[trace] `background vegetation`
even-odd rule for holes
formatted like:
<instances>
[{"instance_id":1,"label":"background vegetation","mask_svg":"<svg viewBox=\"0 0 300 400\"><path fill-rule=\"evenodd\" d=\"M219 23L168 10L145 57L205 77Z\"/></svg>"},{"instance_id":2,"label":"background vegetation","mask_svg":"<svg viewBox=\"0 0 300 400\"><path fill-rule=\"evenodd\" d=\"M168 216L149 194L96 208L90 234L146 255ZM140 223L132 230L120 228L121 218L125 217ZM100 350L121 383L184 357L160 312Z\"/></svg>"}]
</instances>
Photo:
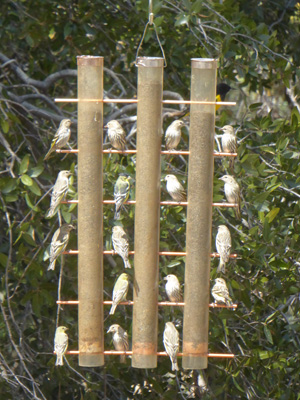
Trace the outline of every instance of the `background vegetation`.
<instances>
[{"instance_id":1,"label":"background vegetation","mask_svg":"<svg viewBox=\"0 0 300 400\"><path fill-rule=\"evenodd\" d=\"M62 278L61 296L65 299L77 299L76 256L66 256L62 271L57 264L56 272L46 272L49 243L59 221L44 219L49 203L49 192L60 169L70 169L74 172L70 198L76 198L76 156L58 154L44 164L43 159L60 120L64 117L72 118L72 146L76 148L76 107L72 104L54 104L54 97L76 97L76 56L85 54L105 56L105 96L130 98L136 95L136 51L148 17L148 1L48 1L36 0L16 1L4 0L0 6L0 89L0 113L1 169L0 182L1 234L0 255L1 293L0 339L1 399L130 399L134 398L273 399L299 399L299 261L299 143L300 139L298 94L299 90L299 3L291 0L257 1L252 0L154 1L155 22L168 64L164 74L165 98L189 98L191 57L219 58L218 80L228 82L234 89L227 98L238 103L236 107L219 109L216 122L218 127L231 123L238 131L239 158L233 171L242 188L242 222L236 221L231 210L213 209L213 237L220 222L228 224L233 238L233 249L240 257L228 266L227 283L233 298L239 305L237 312L214 310L210 312L210 352L235 352L236 358L230 361L210 359L206 371L182 371L176 380L168 359L160 358L157 369L147 371L130 368L130 359L125 366L112 357L106 359L105 368L78 368L77 356L67 356L68 364L63 368L54 368L53 341L57 311L56 305L58 281ZM185 210L177 207L161 209L161 249L183 250L185 246ZM104 156L105 177L104 182L104 198L112 198L113 186L118 174L125 171L134 177L134 158L115 156ZM136 105L126 106L106 105L105 122L113 118L120 120L127 131L131 148L135 146ZM70 349L77 349L77 306L65 306L60 313L60 323L69 326ZM115 278L123 268L120 257L105 257L105 298L109 299ZM184 259L160 258L160 279L173 272L183 281ZM162 174L172 170L186 183L187 161L183 158L162 161ZM161 56L153 29L148 29L140 55ZM222 184L218 179L228 168L226 161L215 160L215 201L223 199ZM181 311L159 310L159 341L161 348L164 322L172 318L181 319ZM111 250L112 208L105 207L104 246ZM131 333L131 309L119 307L115 319ZM122 221L133 245L133 207ZM63 220L76 222L76 206L63 205ZM171 109L164 109L164 129L173 119ZM71 233L69 249L76 249L76 233ZM217 260L212 260L211 278L216 278ZM184 132L181 147L188 148L188 131ZM110 338L106 338L106 347L111 348ZM164 299L163 281L159 291ZM162 198L167 199L163 187Z\"/></svg>"}]
</instances>

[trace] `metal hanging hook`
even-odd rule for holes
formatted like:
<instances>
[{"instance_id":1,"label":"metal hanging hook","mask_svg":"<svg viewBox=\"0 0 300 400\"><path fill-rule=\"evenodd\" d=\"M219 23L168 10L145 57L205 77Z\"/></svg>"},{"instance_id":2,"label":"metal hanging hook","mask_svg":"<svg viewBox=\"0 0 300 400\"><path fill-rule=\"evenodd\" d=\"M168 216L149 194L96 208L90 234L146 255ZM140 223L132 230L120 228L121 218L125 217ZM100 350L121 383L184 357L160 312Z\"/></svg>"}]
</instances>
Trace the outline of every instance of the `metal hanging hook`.
<instances>
[{"instance_id":1,"label":"metal hanging hook","mask_svg":"<svg viewBox=\"0 0 300 400\"><path fill-rule=\"evenodd\" d=\"M155 35L156 33L156 38L159 44L160 49L164 60L164 67L168 66L167 65L166 59L162 45L160 41L156 27L154 21L154 15L152 7L153 7L152 0L149 0L149 13L148 22L146 23L142 37L137 49L135 64L135 66L142 65L142 62L137 62L137 60L139 56L139 52L142 46L146 33L148 26L149 25L154 27Z\"/></svg>"}]
</instances>

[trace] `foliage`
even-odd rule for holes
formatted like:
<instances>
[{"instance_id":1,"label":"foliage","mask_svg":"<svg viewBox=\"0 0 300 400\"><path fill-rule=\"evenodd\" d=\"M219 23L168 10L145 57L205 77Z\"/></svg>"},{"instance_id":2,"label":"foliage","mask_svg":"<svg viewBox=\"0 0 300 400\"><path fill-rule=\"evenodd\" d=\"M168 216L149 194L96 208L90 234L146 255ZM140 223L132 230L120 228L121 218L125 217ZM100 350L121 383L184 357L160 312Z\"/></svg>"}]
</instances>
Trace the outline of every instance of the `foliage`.
<instances>
[{"instance_id":1,"label":"foliage","mask_svg":"<svg viewBox=\"0 0 300 400\"><path fill-rule=\"evenodd\" d=\"M209 359L209 368L202 373L208 390L202 394L198 371L181 372L178 382L170 371L170 360L160 357L157 370L144 371L121 365L114 357L107 358L105 368L78 368L76 356L67 356L69 366L54 368L53 341L57 312L56 301L60 275L62 279L61 296L65 299L77 298L76 256L65 256L63 271L47 272L49 244L59 221L43 218L49 206L49 192L60 169L70 169L73 173L69 198L76 199L76 156L57 154L44 164L43 160L59 121L64 117L73 119L71 146L76 147L76 108L74 104L54 103L55 97L76 97L76 55L104 55L106 69L104 87L106 96L130 98L136 95L136 52L148 15L148 1L68 1L64 2L33 0L16 2L5 0L0 7L1 70L0 159L0 202L2 227L0 248L1 304L0 332L2 345L0 355L1 380L0 391L3 398L76 399L176 398L185 397L229 399L299 399L299 267L298 256L299 234L299 173L300 111L297 99L299 88L297 66L299 62L299 5L295 1L257 2L252 0L174 1L154 2L154 19L168 62L164 77L165 97L189 99L190 58L200 57L219 58L218 78L234 87L227 98L238 102L236 107L219 109L216 121L218 128L229 123L238 129L239 147L234 173L242 188L242 222L235 221L232 210L214 209L212 251L217 225L225 222L230 228L238 259L230 263L226 280L233 298L239 305L236 311L214 309L210 313L210 351L237 354L233 361ZM185 209L181 207L161 208L161 250L185 250ZM116 176L123 171L135 175L135 158L116 155L104 155L104 198L111 199ZM130 137L130 147L135 148L136 106L105 105L105 122L113 118L120 119ZM108 256L104 258L105 298L109 299L116 276L123 268L121 258ZM162 278L168 273L175 273L183 283L184 258L160 257L160 297L164 298ZM70 349L77 349L77 306L64 306L59 319L69 327ZM162 175L173 170L186 185L187 163L183 158L162 160ZM230 169L226 160L215 159L214 202L223 199L222 186L218 178ZM140 55L160 56L160 50L151 26L147 31ZM111 250L112 207L104 206L104 247ZM131 309L118 306L116 320L125 324L131 337ZM123 222L133 249L133 207L129 207ZM172 311L167 309L159 313L159 342L161 351L164 322L173 317ZM76 205L62 205L62 217L67 222L76 221ZM164 129L171 122L179 108L164 108ZM68 249L77 248L76 234L72 233ZM184 131L180 146L188 148L188 132ZM216 277L217 260L212 260L211 280ZM175 318L181 320L181 311L175 310ZM112 342L106 337L106 348L110 348ZM168 199L162 186L162 200Z\"/></svg>"}]
</instances>

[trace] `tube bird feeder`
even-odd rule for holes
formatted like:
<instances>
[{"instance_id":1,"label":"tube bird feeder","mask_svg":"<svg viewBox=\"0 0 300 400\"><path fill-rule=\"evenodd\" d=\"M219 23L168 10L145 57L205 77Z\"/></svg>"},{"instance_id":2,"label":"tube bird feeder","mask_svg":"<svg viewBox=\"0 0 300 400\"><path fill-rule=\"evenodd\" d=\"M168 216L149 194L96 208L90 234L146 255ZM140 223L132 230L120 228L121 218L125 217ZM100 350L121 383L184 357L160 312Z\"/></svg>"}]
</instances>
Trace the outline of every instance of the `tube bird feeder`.
<instances>
[{"instance_id":1,"label":"tube bird feeder","mask_svg":"<svg viewBox=\"0 0 300 400\"><path fill-rule=\"evenodd\" d=\"M77 60L78 70L78 248L79 252L78 259L78 289L79 311L79 365L89 367L104 366L103 303L103 230L102 189L103 185L102 176L103 110L103 104L101 100L103 96L103 57L79 56ZM101 101L86 101L98 98Z\"/></svg>"},{"instance_id":2,"label":"tube bird feeder","mask_svg":"<svg viewBox=\"0 0 300 400\"><path fill-rule=\"evenodd\" d=\"M136 189L134 257L134 302L133 309L132 366L136 368L155 368L157 364L158 301L158 279L160 224L160 188L161 166L160 162L161 142L162 114L163 79L163 68L164 62L163 58L139 57L137 62L138 70L138 94L137 117L137 147L136 170Z\"/></svg>"},{"instance_id":3,"label":"tube bird feeder","mask_svg":"<svg viewBox=\"0 0 300 400\"><path fill-rule=\"evenodd\" d=\"M190 151L188 173L188 199L186 233L186 259L185 272L183 338L183 351L182 366L186 369L207 369L208 341L210 261L212 213L213 183L214 159L213 154L214 148L215 104L208 105L196 104L191 104L190 113L189 147ZM213 59L192 59L191 86L191 101L215 101L216 93L216 77L217 61Z\"/></svg>"}]
</instances>

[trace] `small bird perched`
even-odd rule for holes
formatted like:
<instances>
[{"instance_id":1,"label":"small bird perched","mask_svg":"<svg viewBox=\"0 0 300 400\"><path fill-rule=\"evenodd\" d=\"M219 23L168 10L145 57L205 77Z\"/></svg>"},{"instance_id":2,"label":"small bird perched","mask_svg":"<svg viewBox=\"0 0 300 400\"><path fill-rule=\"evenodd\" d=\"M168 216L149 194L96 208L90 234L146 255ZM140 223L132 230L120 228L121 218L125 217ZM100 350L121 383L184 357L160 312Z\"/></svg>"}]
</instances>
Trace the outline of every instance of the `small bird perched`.
<instances>
[{"instance_id":1,"label":"small bird perched","mask_svg":"<svg viewBox=\"0 0 300 400\"><path fill-rule=\"evenodd\" d=\"M219 102L221 101L224 102L226 95L232 88L228 85L226 83L222 83L217 84L216 93L217 93L216 97L216 101ZM216 110L218 110L221 106L222 105L216 105Z\"/></svg>"},{"instance_id":2,"label":"small bird perched","mask_svg":"<svg viewBox=\"0 0 300 400\"><path fill-rule=\"evenodd\" d=\"M224 132L221 139L222 149L224 153L236 153L237 151L237 141L236 137L235 132L232 126L228 125L225 125L220 129ZM235 158L231 157L229 162L230 168L233 168L234 164L234 159Z\"/></svg>"},{"instance_id":3,"label":"small bird perched","mask_svg":"<svg viewBox=\"0 0 300 400\"><path fill-rule=\"evenodd\" d=\"M240 214L240 188L237 182L236 181L232 176L228 175L225 175L220 178L218 178L224 182L224 188L225 196L228 202L230 203L234 203L238 204L238 207L235 207L235 214L237 219L240 219L241 215Z\"/></svg>"},{"instance_id":4,"label":"small bird perched","mask_svg":"<svg viewBox=\"0 0 300 400\"><path fill-rule=\"evenodd\" d=\"M180 285L178 278L174 275L173 274L169 274L163 279L167 281L165 285L165 288L167 296L170 302L181 302L183 301L181 288Z\"/></svg>"},{"instance_id":5,"label":"small bird perched","mask_svg":"<svg viewBox=\"0 0 300 400\"><path fill-rule=\"evenodd\" d=\"M64 170L59 172L57 179L53 187L51 197L50 207L46 215L46 218L50 218L52 217L57 213L59 205L64 196L67 194L69 187L69 177L71 174L71 172L67 170Z\"/></svg>"},{"instance_id":6,"label":"small bird perched","mask_svg":"<svg viewBox=\"0 0 300 400\"><path fill-rule=\"evenodd\" d=\"M68 328L64 326L60 326L56 328L56 329L54 341L54 350L56 354L56 361L55 365L58 366L62 366L63 364L63 357L66 351L67 351L68 343L68 335L65 333Z\"/></svg>"},{"instance_id":7,"label":"small bird perched","mask_svg":"<svg viewBox=\"0 0 300 400\"><path fill-rule=\"evenodd\" d=\"M55 268L55 264L57 259L63 252L68 244L70 231L73 229L75 229L73 225L69 224L64 224L56 230L52 238L50 248L50 262L49 266L47 270L54 270Z\"/></svg>"},{"instance_id":8,"label":"small bird perched","mask_svg":"<svg viewBox=\"0 0 300 400\"><path fill-rule=\"evenodd\" d=\"M178 202L186 202L187 200L186 192L180 183L175 175L170 174L165 177L166 184L166 188L172 199Z\"/></svg>"},{"instance_id":9,"label":"small bird perched","mask_svg":"<svg viewBox=\"0 0 300 400\"><path fill-rule=\"evenodd\" d=\"M230 253L231 247L231 235L229 229L224 225L219 225L218 227L218 231L216 237L216 249L220 256L220 260L217 272L223 272L225 275L225 268L226 264L229 260Z\"/></svg>"},{"instance_id":10,"label":"small bird perched","mask_svg":"<svg viewBox=\"0 0 300 400\"><path fill-rule=\"evenodd\" d=\"M70 126L71 124L71 120L69 119L63 119L60 123L59 127L51 143L51 146L47 154L45 155L44 160L47 160L51 154L53 152L57 149L63 148L68 142L70 138L71 132Z\"/></svg>"},{"instance_id":11,"label":"small bird perched","mask_svg":"<svg viewBox=\"0 0 300 400\"><path fill-rule=\"evenodd\" d=\"M172 150L176 149L180 141L181 137L181 127L185 125L185 123L181 120L174 120L168 127L166 131L165 136L166 146L167 150Z\"/></svg>"},{"instance_id":12,"label":"small bird perched","mask_svg":"<svg viewBox=\"0 0 300 400\"><path fill-rule=\"evenodd\" d=\"M163 335L163 341L165 349L170 358L172 365L172 371L176 370L177 371L179 370L177 362L177 354L179 350L179 334L174 325L172 322L167 322L165 325L165 329Z\"/></svg>"},{"instance_id":13,"label":"small bird perched","mask_svg":"<svg viewBox=\"0 0 300 400\"><path fill-rule=\"evenodd\" d=\"M130 262L128 258L129 244L127 236L124 230L121 226L117 225L112 228L112 244L115 252L121 256L123 260L125 269L126 268L131 268L131 266Z\"/></svg>"},{"instance_id":14,"label":"small bird perched","mask_svg":"<svg viewBox=\"0 0 300 400\"><path fill-rule=\"evenodd\" d=\"M118 324L115 324L111 325L107 332L107 333L111 333L113 334L112 338L115 349L115 350L120 351L128 351L129 347L128 338L127 332L119 325ZM120 356L120 361L121 363L125 363L125 354L121 355Z\"/></svg>"},{"instance_id":15,"label":"small bird perched","mask_svg":"<svg viewBox=\"0 0 300 400\"><path fill-rule=\"evenodd\" d=\"M230 298L228 289L225 280L222 278L218 278L216 279L215 280L215 284L212 289L211 291L213 298L214 296L215 303L224 303L228 306L230 306L233 304L231 298Z\"/></svg>"},{"instance_id":16,"label":"small bird perched","mask_svg":"<svg viewBox=\"0 0 300 400\"><path fill-rule=\"evenodd\" d=\"M118 278L114 286L112 295L112 299L113 303L110 310L110 315L114 314L116 308L118 304L122 301L126 300L129 284L129 278L127 274L126 273L122 273Z\"/></svg>"},{"instance_id":17,"label":"small bird perched","mask_svg":"<svg viewBox=\"0 0 300 400\"><path fill-rule=\"evenodd\" d=\"M126 134L120 123L116 120L110 120L104 128L108 128L108 137L111 144L115 149L124 151L126 148Z\"/></svg>"},{"instance_id":18,"label":"small bird perched","mask_svg":"<svg viewBox=\"0 0 300 400\"><path fill-rule=\"evenodd\" d=\"M126 202L129 196L130 186L129 179L131 178L124 174L120 174L115 184L114 189L115 210L115 214L114 218L116 219L120 219L120 211L122 207L124 202Z\"/></svg>"}]
</instances>

